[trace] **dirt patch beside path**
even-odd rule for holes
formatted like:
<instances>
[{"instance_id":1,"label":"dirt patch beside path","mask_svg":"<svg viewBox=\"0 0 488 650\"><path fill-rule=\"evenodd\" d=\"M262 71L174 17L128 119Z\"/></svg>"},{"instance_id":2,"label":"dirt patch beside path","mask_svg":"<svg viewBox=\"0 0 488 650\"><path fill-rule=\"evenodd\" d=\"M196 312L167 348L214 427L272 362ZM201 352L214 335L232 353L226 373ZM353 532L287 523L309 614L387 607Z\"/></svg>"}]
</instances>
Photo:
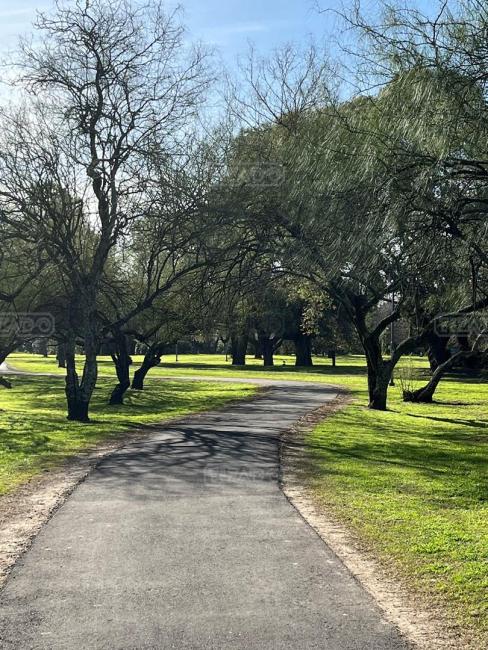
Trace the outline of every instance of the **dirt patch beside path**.
<instances>
[{"instance_id":1,"label":"dirt patch beside path","mask_svg":"<svg viewBox=\"0 0 488 650\"><path fill-rule=\"evenodd\" d=\"M281 479L283 492L299 513L341 560L351 573L373 597L383 611L386 619L395 625L406 638L419 650L457 650L480 649L475 640L468 637L450 623L444 613L407 589L350 531L329 512L324 511L315 497L309 483L311 456L306 441L306 434L323 419L332 415L352 401L350 394L342 393L333 401L302 418L295 427L283 435L281 447Z\"/></svg>"}]
</instances>

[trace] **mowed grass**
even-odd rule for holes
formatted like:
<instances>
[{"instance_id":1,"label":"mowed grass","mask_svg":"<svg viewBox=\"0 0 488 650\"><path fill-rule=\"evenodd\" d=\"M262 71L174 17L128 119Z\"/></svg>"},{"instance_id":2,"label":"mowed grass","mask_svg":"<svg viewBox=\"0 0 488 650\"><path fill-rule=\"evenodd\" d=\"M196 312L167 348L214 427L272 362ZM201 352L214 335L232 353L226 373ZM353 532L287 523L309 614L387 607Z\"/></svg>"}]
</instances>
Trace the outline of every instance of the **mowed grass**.
<instances>
[{"instance_id":1,"label":"mowed grass","mask_svg":"<svg viewBox=\"0 0 488 650\"><path fill-rule=\"evenodd\" d=\"M164 356L160 365L150 370L148 378L199 375L197 376L220 377L264 378L307 381L340 384L359 391L366 388L364 356L358 355L337 356L337 368L332 368L331 360L325 357L314 357L314 366L310 368L295 367L293 356L279 355L275 356L275 365L271 368L265 368L262 361L248 355L245 367L235 367L221 354L209 355L200 354L196 355L179 355L179 361L175 362L175 355ZM23 371L56 374L61 376L65 374L65 370L58 367L54 355L45 358L39 355L20 353L14 353L8 357L8 365ZM116 377L111 357L99 356L99 375L110 377ZM425 358L415 357L415 366L421 368L427 368L428 364ZM139 366L143 357L135 354L131 372ZM411 364L411 358L401 361L400 365ZM84 359L80 356L77 360L81 367Z\"/></svg>"},{"instance_id":2,"label":"mowed grass","mask_svg":"<svg viewBox=\"0 0 488 650\"><path fill-rule=\"evenodd\" d=\"M154 423L195 412L220 407L234 400L252 395L256 390L252 385L209 382L171 381L149 382L144 392L128 391L124 406L107 406L107 399L114 381L103 379L99 380L94 395L91 410L91 422L87 424L67 422L64 395L64 383L61 379L42 377L14 377L12 390L0 389L0 496L36 475L62 463L66 458L106 440L114 438L141 424Z\"/></svg>"},{"instance_id":3,"label":"mowed grass","mask_svg":"<svg viewBox=\"0 0 488 650\"><path fill-rule=\"evenodd\" d=\"M315 359L315 367L304 370L294 367L294 358L290 356L279 355L275 357L275 365L272 369L264 368L262 360L258 360L248 355L245 368L232 366L230 359L226 360L225 355L217 354L213 355L199 354L195 355L181 354L177 363L174 355L165 355L160 365L150 370L148 377L174 375L199 375L210 376L214 375L231 376L248 376L253 372L255 377L273 376L289 376L296 379L299 374L305 380L312 380L316 373L320 375L323 370L331 366L331 360L320 357ZM22 353L14 353L8 357L8 364L17 369L30 372L49 373L64 375L65 370L58 367L56 359L52 354L46 358L39 355ZM98 356L99 374L110 376L115 376L113 360L107 356ZM362 357L349 356L344 358L348 373L352 363L356 363L360 370L362 363ZM133 368L138 367L142 361L142 355L133 355ZM83 357L78 355L77 360L80 366L83 362Z\"/></svg>"},{"instance_id":4,"label":"mowed grass","mask_svg":"<svg viewBox=\"0 0 488 650\"><path fill-rule=\"evenodd\" d=\"M479 379L455 380L450 378L441 384L436 398L438 403L430 405L403 404L398 387L391 391L390 410L384 413L369 411L360 400L315 428L308 437L312 463L309 472L310 485L323 508L343 522L390 568L430 602L443 605L454 622L474 634L473 648L488 648L488 383Z\"/></svg>"}]
</instances>

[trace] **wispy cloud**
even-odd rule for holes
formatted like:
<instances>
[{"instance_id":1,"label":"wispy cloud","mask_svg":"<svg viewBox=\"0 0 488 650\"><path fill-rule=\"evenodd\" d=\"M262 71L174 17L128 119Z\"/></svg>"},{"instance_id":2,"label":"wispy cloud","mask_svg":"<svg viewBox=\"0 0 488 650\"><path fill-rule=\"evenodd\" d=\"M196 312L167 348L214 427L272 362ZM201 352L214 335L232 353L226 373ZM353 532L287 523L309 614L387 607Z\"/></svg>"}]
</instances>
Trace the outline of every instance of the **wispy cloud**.
<instances>
[{"instance_id":1,"label":"wispy cloud","mask_svg":"<svg viewBox=\"0 0 488 650\"><path fill-rule=\"evenodd\" d=\"M267 32L270 30L270 26L263 22L237 22L235 23L224 24L217 27L210 27L202 30L202 35L207 42L215 44L222 44L224 43L234 36L244 36L259 33Z\"/></svg>"}]
</instances>

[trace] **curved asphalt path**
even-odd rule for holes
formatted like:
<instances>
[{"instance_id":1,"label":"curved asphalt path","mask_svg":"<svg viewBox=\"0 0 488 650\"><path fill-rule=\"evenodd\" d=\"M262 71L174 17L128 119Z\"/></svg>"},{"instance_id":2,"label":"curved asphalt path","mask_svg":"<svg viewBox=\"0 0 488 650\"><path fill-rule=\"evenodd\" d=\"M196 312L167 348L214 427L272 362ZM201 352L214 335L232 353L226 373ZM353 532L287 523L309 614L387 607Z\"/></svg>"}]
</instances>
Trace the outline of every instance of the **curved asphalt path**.
<instances>
[{"instance_id":1,"label":"curved asphalt path","mask_svg":"<svg viewBox=\"0 0 488 650\"><path fill-rule=\"evenodd\" d=\"M393 626L384 620L378 607L337 558L291 506L279 488L279 440L281 432L306 413L336 396L323 385L288 382L276 383L264 397L216 412L188 417L183 423L151 427L148 437L123 448L101 462L44 527L25 556L18 562L0 596L0 648L6 649L92 650L187 649L249 649L405 650L408 646Z\"/></svg>"}]
</instances>

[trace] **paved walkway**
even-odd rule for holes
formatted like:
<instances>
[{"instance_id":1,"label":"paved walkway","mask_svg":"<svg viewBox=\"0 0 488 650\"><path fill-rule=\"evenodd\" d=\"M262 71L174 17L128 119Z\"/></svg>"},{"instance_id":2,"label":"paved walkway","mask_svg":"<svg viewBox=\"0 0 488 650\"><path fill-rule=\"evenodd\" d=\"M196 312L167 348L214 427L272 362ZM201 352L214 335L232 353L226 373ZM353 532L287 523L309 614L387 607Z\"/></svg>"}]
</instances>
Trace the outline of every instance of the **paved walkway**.
<instances>
[{"instance_id":1,"label":"paved walkway","mask_svg":"<svg viewBox=\"0 0 488 650\"><path fill-rule=\"evenodd\" d=\"M0 648L7 649L91 650L106 649L248 649L404 650L408 647L393 627L384 621L374 602L288 502L278 487L278 445L280 432L305 413L335 396L322 385L285 382L273 387L265 397L218 412L188 418L183 424L152 427L148 438L126 447L104 460L76 490L39 534L31 549L17 565L0 596Z\"/></svg>"}]
</instances>

